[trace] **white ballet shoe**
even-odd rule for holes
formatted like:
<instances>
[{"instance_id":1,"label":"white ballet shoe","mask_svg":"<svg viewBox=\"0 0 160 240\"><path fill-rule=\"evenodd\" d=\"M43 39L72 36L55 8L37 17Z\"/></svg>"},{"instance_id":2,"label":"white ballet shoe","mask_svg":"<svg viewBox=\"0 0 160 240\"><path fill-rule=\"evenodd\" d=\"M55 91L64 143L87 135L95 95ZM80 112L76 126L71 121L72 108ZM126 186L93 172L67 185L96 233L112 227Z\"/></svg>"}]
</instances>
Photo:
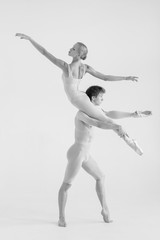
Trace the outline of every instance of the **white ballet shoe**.
<instances>
[{"instance_id":1,"label":"white ballet shoe","mask_svg":"<svg viewBox=\"0 0 160 240\"><path fill-rule=\"evenodd\" d=\"M151 111L135 111L133 114L133 116L134 118L147 117L151 115L152 114Z\"/></svg>"},{"instance_id":2,"label":"white ballet shoe","mask_svg":"<svg viewBox=\"0 0 160 240\"><path fill-rule=\"evenodd\" d=\"M134 150L137 154L142 155L143 153L142 149L140 148L135 140L130 138L129 138L126 134L123 138L126 143Z\"/></svg>"}]
</instances>

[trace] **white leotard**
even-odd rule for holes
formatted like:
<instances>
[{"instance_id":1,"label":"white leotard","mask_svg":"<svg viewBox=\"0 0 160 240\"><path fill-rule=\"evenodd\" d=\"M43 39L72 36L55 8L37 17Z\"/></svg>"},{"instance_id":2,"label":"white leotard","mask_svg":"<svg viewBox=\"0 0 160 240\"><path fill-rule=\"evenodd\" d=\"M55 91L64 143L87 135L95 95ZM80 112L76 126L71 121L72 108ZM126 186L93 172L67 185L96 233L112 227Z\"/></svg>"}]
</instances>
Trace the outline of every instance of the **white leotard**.
<instances>
[{"instance_id":1,"label":"white leotard","mask_svg":"<svg viewBox=\"0 0 160 240\"><path fill-rule=\"evenodd\" d=\"M70 68L70 66L68 63L68 76L66 76L63 72L62 78L64 86L65 91L69 100L73 103L75 103L76 100L78 96L80 96L84 94L86 94L79 90L79 86L81 81L81 79L74 78L72 74L72 72Z\"/></svg>"}]
</instances>

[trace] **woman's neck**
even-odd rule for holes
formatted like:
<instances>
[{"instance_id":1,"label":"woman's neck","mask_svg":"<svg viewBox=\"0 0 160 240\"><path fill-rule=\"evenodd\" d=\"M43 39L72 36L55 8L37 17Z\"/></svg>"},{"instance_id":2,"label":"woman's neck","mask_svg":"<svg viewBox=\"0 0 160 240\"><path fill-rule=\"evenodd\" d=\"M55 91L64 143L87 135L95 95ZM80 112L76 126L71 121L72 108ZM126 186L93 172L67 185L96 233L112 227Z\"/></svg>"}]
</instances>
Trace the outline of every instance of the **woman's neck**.
<instances>
[{"instance_id":1,"label":"woman's neck","mask_svg":"<svg viewBox=\"0 0 160 240\"><path fill-rule=\"evenodd\" d=\"M81 63L81 59L78 57L75 58L74 57L71 63L72 64L80 65Z\"/></svg>"}]
</instances>

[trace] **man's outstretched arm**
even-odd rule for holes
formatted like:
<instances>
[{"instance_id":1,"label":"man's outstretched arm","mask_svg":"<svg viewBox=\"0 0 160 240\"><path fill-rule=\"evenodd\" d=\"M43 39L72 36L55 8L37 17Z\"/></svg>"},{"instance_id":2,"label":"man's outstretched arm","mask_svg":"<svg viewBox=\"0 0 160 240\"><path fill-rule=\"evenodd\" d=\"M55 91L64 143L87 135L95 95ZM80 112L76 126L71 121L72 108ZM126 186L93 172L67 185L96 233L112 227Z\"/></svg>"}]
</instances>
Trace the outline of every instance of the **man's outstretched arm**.
<instances>
[{"instance_id":1,"label":"man's outstretched arm","mask_svg":"<svg viewBox=\"0 0 160 240\"><path fill-rule=\"evenodd\" d=\"M112 120L108 118L108 122L107 123L90 117L86 114L83 112L79 111L77 115L78 119L83 122L89 125L97 127L103 129L108 130L106 129L111 130L112 130L116 132L120 137L122 137L127 134L123 128L122 127L122 126L116 123Z\"/></svg>"}]
</instances>

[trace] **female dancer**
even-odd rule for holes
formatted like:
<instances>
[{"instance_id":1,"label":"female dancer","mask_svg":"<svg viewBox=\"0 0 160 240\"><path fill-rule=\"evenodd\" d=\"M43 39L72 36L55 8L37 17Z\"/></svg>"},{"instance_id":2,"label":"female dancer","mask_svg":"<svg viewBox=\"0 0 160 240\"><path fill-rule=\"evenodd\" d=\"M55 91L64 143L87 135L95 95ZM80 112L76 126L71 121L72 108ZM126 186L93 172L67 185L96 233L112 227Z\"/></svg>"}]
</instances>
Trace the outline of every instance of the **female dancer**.
<instances>
[{"instance_id":1,"label":"female dancer","mask_svg":"<svg viewBox=\"0 0 160 240\"><path fill-rule=\"evenodd\" d=\"M63 71L62 77L65 91L71 103L80 110L85 113L89 116L93 118L103 122L111 125L111 127L117 134L125 137L126 135L122 133L122 128L113 126L112 120L107 117L102 110L97 108L91 103L89 98L86 93L79 90L80 81L86 73L88 73L95 77L105 81L117 81L126 80L137 81L137 77L133 76L124 77L118 76L105 75L95 70L90 66L81 62L81 60L85 60L87 56L88 50L86 46L82 42L78 42L69 50L68 55L72 57L72 61L70 65L64 61L57 58L50 53L30 37L26 35L21 33L15 34L22 39L28 40L39 52L49 59L49 60Z\"/></svg>"},{"instance_id":2,"label":"female dancer","mask_svg":"<svg viewBox=\"0 0 160 240\"><path fill-rule=\"evenodd\" d=\"M64 61L57 58L50 53L44 48L41 46L30 37L24 34L18 33L15 35L19 37L22 39L29 40L36 49L42 54L46 57L54 64L60 68L63 72L62 79L63 79L64 87L66 93L68 97L72 104L80 110L83 111L91 117L95 118L102 121L108 121L107 117L103 113L103 112L98 110L90 101L87 95L83 92L79 90L79 85L81 80L86 73L88 73L95 77L105 81L115 81L126 80L137 81L137 77L132 76L126 77L115 76L105 75L94 70L93 68L86 64L82 64L81 60L82 60L86 59L88 51L86 46L82 43L78 42L69 50L68 55L72 57L72 61L71 64L68 64Z\"/></svg>"}]
</instances>

